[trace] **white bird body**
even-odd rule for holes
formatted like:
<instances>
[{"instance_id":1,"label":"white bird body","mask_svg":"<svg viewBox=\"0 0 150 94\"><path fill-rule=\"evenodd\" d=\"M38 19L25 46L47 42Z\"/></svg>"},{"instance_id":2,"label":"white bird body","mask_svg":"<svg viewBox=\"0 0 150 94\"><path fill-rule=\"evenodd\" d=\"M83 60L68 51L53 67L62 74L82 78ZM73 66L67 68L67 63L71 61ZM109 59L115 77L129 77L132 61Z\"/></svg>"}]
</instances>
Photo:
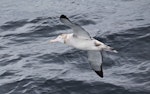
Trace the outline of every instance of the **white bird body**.
<instances>
[{"instance_id":1,"label":"white bird body","mask_svg":"<svg viewBox=\"0 0 150 94\"><path fill-rule=\"evenodd\" d=\"M107 45L105 45L101 42L95 39L94 38L90 39L79 38L73 37L73 34L66 34L67 38L65 40L65 44L66 44L75 48L82 50L97 50L101 51L103 47L104 48L105 46Z\"/></svg>"},{"instance_id":2,"label":"white bird body","mask_svg":"<svg viewBox=\"0 0 150 94\"><path fill-rule=\"evenodd\" d=\"M61 22L70 27L73 29L73 33L69 34L63 34L59 35L56 39L51 40L50 42L60 42L73 47L81 50L86 50L88 53L88 59L91 66L94 71L101 77L103 77L102 60L102 56L101 52L102 50L107 51L114 52L116 53L117 51L112 49L112 48L99 41L95 39L90 37L89 33L87 32L80 26L71 22L65 15L61 15L60 18Z\"/></svg>"}]
</instances>

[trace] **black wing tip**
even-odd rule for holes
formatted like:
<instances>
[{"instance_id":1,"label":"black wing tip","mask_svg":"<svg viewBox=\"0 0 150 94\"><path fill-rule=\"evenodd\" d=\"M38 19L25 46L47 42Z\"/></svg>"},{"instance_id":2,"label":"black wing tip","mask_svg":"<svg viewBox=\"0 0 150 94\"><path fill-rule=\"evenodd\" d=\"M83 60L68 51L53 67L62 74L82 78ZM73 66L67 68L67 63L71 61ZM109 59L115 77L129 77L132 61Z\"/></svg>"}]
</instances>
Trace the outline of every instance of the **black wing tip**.
<instances>
[{"instance_id":1,"label":"black wing tip","mask_svg":"<svg viewBox=\"0 0 150 94\"><path fill-rule=\"evenodd\" d=\"M102 70L98 71L94 71L102 78L104 77L103 74L103 69L101 64L100 69Z\"/></svg>"},{"instance_id":2,"label":"black wing tip","mask_svg":"<svg viewBox=\"0 0 150 94\"><path fill-rule=\"evenodd\" d=\"M63 15L61 15L60 18L63 18L68 19L67 16Z\"/></svg>"},{"instance_id":3,"label":"black wing tip","mask_svg":"<svg viewBox=\"0 0 150 94\"><path fill-rule=\"evenodd\" d=\"M103 78L103 71L94 71L102 78Z\"/></svg>"}]
</instances>

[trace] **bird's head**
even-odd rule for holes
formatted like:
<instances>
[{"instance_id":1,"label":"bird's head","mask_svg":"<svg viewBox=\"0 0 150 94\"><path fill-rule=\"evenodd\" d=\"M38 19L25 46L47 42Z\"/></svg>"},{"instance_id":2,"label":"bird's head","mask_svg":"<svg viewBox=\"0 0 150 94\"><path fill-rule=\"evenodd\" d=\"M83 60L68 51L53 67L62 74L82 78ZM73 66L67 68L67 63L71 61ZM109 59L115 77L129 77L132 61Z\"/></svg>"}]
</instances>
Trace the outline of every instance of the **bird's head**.
<instances>
[{"instance_id":1,"label":"bird's head","mask_svg":"<svg viewBox=\"0 0 150 94\"><path fill-rule=\"evenodd\" d=\"M50 40L50 43L58 42L65 43L66 37L67 39L67 34L62 34L58 36L54 39Z\"/></svg>"}]
</instances>

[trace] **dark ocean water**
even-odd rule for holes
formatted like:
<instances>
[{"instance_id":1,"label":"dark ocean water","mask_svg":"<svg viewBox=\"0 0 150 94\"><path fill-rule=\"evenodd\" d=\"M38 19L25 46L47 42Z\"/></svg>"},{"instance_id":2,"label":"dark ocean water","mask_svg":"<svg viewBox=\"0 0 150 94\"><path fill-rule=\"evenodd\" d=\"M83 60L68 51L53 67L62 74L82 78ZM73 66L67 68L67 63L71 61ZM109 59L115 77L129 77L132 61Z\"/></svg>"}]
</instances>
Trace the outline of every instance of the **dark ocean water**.
<instances>
[{"instance_id":1,"label":"dark ocean water","mask_svg":"<svg viewBox=\"0 0 150 94\"><path fill-rule=\"evenodd\" d=\"M150 0L1 0L0 5L0 94L150 94ZM113 47L120 53L116 54L103 52L104 60L103 64L104 66L104 78L101 78L92 71L88 63L86 52L75 49L59 43L49 44L48 41L54 38L59 34L72 32L71 29L64 25L59 21L59 17L61 14L65 14L73 21L84 27L92 36L108 45Z\"/></svg>"}]
</instances>

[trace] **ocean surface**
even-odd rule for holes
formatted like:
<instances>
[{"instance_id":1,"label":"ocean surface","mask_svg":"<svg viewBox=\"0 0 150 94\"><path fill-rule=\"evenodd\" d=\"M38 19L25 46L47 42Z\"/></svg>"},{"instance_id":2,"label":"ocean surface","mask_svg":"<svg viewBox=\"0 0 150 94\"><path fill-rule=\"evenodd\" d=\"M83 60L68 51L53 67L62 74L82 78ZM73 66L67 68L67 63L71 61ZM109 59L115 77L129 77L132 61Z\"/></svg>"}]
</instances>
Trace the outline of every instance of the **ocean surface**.
<instances>
[{"instance_id":1,"label":"ocean surface","mask_svg":"<svg viewBox=\"0 0 150 94\"><path fill-rule=\"evenodd\" d=\"M0 3L0 94L150 94L150 0L1 0ZM116 49L119 52L116 54L108 52L103 52L103 60L104 78L100 78L91 68L88 62L86 51L78 50L60 43L49 44L49 40L54 38L59 34L72 32L71 29L60 22L59 16L63 14L66 15L72 21L80 25L91 34L91 36Z\"/></svg>"}]
</instances>

